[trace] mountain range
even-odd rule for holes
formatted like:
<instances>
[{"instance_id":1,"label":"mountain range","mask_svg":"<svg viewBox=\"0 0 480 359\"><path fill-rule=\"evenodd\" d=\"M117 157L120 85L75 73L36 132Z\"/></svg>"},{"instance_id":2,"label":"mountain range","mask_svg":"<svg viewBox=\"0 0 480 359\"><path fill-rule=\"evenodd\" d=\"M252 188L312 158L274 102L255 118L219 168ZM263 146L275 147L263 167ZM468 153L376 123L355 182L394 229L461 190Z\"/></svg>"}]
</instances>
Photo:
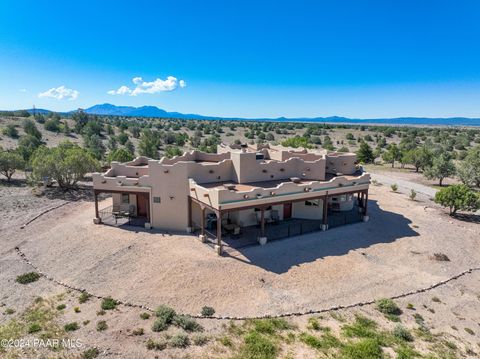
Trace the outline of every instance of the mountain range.
<instances>
[{"instance_id":1,"label":"mountain range","mask_svg":"<svg viewBox=\"0 0 480 359\"><path fill-rule=\"evenodd\" d=\"M275 118L227 118L201 115L197 114L185 114L177 112L169 112L154 106L143 106L139 107L125 106L118 106L106 103L92 106L84 110L88 114L130 117L170 118L189 119L233 120L246 121L263 121L286 122L336 123L355 124L372 124L395 125L435 125L458 126L480 126L480 118L469 118L461 117L439 118L411 117L387 118L359 119L334 116L330 117L298 118L287 118L283 117ZM30 114L34 111L45 114L52 111L44 109L29 109ZM67 113L72 113L76 111L71 111Z\"/></svg>"}]
</instances>

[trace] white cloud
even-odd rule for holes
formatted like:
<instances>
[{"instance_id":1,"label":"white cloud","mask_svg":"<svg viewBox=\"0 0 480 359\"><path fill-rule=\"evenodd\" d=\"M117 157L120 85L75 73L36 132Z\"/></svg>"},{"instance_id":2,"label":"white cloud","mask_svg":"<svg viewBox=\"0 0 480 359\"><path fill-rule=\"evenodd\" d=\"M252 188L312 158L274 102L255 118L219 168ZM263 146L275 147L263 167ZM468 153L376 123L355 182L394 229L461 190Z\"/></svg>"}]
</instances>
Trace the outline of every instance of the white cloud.
<instances>
[{"instance_id":1,"label":"white cloud","mask_svg":"<svg viewBox=\"0 0 480 359\"><path fill-rule=\"evenodd\" d=\"M175 77L171 76L168 76L167 79L163 80L159 78L153 81L149 82L144 81L141 77L134 77L132 80L133 84L137 86L132 89L124 85L116 90L111 90L106 93L113 95L126 95L135 96L146 93L151 94L162 92L168 92L173 91L180 87L181 88L185 88L187 83L183 80L179 80Z\"/></svg>"},{"instance_id":2,"label":"white cloud","mask_svg":"<svg viewBox=\"0 0 480 359\"><path fill-rule=\"evenodd\" d=\"M39 99L40 98L54 98L59 100L66 99L70 100L74 100L78 97L79 93L77 90L75 90L67 88L63 85L56 88L52 88L44 92L38 94Z\"/></svg>"}]
</instances>

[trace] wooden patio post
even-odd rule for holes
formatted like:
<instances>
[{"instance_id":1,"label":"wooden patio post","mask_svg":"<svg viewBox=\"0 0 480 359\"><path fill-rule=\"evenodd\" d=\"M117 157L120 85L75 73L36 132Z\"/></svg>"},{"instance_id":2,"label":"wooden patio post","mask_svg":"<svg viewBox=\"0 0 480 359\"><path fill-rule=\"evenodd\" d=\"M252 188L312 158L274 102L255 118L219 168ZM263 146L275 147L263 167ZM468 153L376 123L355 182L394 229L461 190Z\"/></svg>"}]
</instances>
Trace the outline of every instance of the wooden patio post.
<instances>
[{"instance_id":1,"label":"wooden patio post","mask_svg":"<svg viewBox=\"0 0 480 359\"><path fill-rule=\"evenodd\" d=\"M222 254L222 240L221 242L222 234L222 213L220 210L216 213L217 217L217 252L219 255Z\"/></svg>"},{"instance_id":2,"label":"wooden patio post","mask_svg":"<svg viewBox=\"0 0 480 359\"><path fill-rule=\"evenodd\" d=\"M260 222L261 228L260 235L261 237L265 237L265 209L263 206L261 209L261 215Z\"/></svg>"},{"instance_id":3,"label":"wooden patio post","mask_svg":"<svg viewBox=\"0 0 480 359\"><path fill-rule=\"evenodd\" d=\"M325 195L323 198L323 214L322 229L325 230L326 230L328 223L328 217L327 219L328 211L328 195Z\"/></svg>"},{"instance_id":4,"label":"wooden patio post","mask_svg":"<svg viewBox=\"0 0 480 359\"><path fill-rule=\"evenodd\" d=\"M188 196L188 225L191 231L193 231L192 216L192 200L190 196Z\"/></svg>"},{"instance_id":5,"label":"wooden patio post","mask_svg":"<svg viewBox=\"0 0 480 359\"><path fill-rule=\"evenodd\" d=\"M99 216L98 201L98 194L96 190L94 192L95 208L95 218L97 218L98 220Z\"/></svg>"},{"instance_id":6,"label":"wooden patio post","mask_svg":"<svg viewBox=\"0 0 480 359\"><path fill-rule=\"evenodd\" d=\"M201 235L204 236L205 236L205 206L200 206L201 208Z\"/></svg>"},{"instance_id":7,"label":"wooden patio post","mask_svg":"<svg viewBox=\"0 0 480 359\"><path fill-rule=\"evenodd\" d=\"M369 215L367 213L368 197L368 188L365 192L364 207L364 216L365 216Z\"/></svg>"}]
</instances>

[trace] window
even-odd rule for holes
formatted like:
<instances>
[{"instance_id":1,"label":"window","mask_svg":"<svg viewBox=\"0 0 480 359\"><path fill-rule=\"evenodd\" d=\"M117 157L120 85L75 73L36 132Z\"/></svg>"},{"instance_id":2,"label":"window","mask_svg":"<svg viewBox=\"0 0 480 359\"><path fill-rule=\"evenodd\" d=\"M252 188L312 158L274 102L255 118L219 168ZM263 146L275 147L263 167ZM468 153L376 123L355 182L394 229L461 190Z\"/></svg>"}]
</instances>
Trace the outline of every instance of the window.
<instances>
[{"instance_id":1,"label":"window","mask_svg":"<svg viewBox=\"0 0 480 359\"><path fill-rule=\"evenodd\" d=\"M161 203L161 198L159 197L153 197L153 202L156 203Z\"/></svg>"},{"instance_id":2,"label":"window","mask_svg":"<svg viewBox=\"0 0 480 359\"><path fill-rule=\"evenodd\" d=\"M319 204L318 200L315 200L311 201L307 200L306 202L305 200L305 206L317 206L318 208Z\"/></svg>"},{"instance_id":3,"label":"window","mask_svg":"<svg viewBox=\"0 0 480 359\"><path fill-rule=\"evenodd\" d=\"M129 204L129 194L122 194L122 196L121 200L122 204Z\"/></svg>"},{"instance_id":4,"label":"window","mask_svg":"<svg viewBox=\"0 0 480 359\"><path fill-rule=\"evenodd\" d=\"M256 160L264 160L264 154L262 153L256 153Z\"/></svg>"}]
</instances>

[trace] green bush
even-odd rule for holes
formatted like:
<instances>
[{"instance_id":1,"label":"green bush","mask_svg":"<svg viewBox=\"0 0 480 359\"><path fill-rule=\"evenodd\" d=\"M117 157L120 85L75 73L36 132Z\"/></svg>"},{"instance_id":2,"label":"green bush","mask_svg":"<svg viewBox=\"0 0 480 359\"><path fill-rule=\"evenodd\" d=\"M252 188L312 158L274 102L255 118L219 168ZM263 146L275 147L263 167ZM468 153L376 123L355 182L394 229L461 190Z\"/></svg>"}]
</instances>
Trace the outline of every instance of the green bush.
<instances>
[{"instance_id":1,"label":"green bush","mask_svg":"<svg viewBox=\"0 0 480 359\"><path fill-rule=\"evenodd\" d=\"M205 306L202 308L201 315L205 317L209 317L213 316L215 312L214 308L207 306Z\"/></svg>"},{"instance_id":2,"label":"green bush","mask_svg":"<svg viewBox=\"0 0 480 359\"><path fill-rule=\"evenodd\" d=\"M30 272L17 276L15 281L21 284L26 284L31 283L36 281L41 277L40 274L39 274L35 272Z\"/></svg>"},{"instance_id":3,"label":"green bush","mask_svg":"<svg viewBox=\"0 0 480 359\"><path fill-rule=\"evenodd\" d=\"M79 303L83 304L83 303L87 302L90 298L91 297L88 293L84 292L83 291L79 297Z\"/></svg>"},{"instance_id":4,"label":"green bush","mask_svg":"<svg viewBox=\"0 0 480 359\"><path fill-rule=\"evenodd\" d=\"M74 322L70 323L64 325L64 330L68 332L69 331L75 331L79 329L79 326L77 322Z\"/></svg>"},{"instance_id":5,"label":"green bush","mask_svg":"<svg viewBox=\"0 0 480 359\"><path fill-rule=\"evenodd\" d=\"M244 344L241 348L239 358L246 359L272 359L276 358L279 350L275 342L257 332L253 331L248 334L245 338Z\"/></svg>"},{"instance_id":6,"label":"green bush","mask_svg":"<svg viewBox=\"0 0 480 359\"><path fill-rule=\"evenodd\" d=\"M41 331L42 328L41 327L38 323L32 323L28 328L28 333L35 333Z\"/></svg>"},{"instance_id":7,"label":"green bush","mask_svg":"<svg viewBox=\"0 0 480 359\"><path fill-rule=\"evenodd\" d=\"M57 305L56 309L60 311L61 310L65 309L66 307L66 305L62 303L62 304Z\"/></svg>"},{"instance_id":8,"label":"green bush","mask_svg":"<svg viewBox=\"0 0 480 359\"><path fill-rule=\"evenodd\" d=\"M394 183L394 184L391 185L391 189L393 192L397 192L398 188L398 185Z\"/></svg>"},{"instance_id":9,"label":"green bush","mask_svg":"<svg viewBox=\"0 0 480 359\"><path fill-rule=\"evenodd\" d=\"M106 297L108 298L104 298L101 304L102 311L103 310L111 310L115 309L117 305L117 301L111 298L112 297Z\"/></svg>"},{"instance_id":10,"label":"green bush","mask_svg":"<svg viewBox=\"0 0 480 359\"><path fill-rule=\"evenodd\" d=\"M152 326L152 331L157 332L159 332L167 329L169 325L170 324L166 322L164 318L160 317L155 320Z\"/></svg>"},{"instance_id":11,"label":"green bush","mask_svg":"<svg viewBox=\"0 0 480 359\"><path fill-rule=\"evenodd\" d=\"M98 349L96 348L91 348L89 349L84 351L81 356L82 359L93 359L97 357L100 353Z\"/></svg>"},{"instance_id":12,"label":"green bush","mask_svg":"<svg viewBox=\"0 0 480 359\"><path fill-rule=\"evenodd\" d=\"M159 341L155 341L152 339L148 339L146 343L146 346L148 350L164 350L167 346L167 342L164 340Z\"/></svg>"},{"instance_id":13,"label":"green bush","mask_svg":"<svg viewBox=\"0 0 480 359\"><path fill-rule=\"evenodd\" d=\"M254 327L255 331L262 333L269 334L274 334L278 330L285 330L293 328L285 319L281 318L269 318L267 319L259 319L253 320Z\"/></svg>"},{"instance_id":14,"label":"green bush","mask_svg":"<svg viewBox=\"0 0 480 359\"><path fill-rule=\"evenodd\" d=\"M315 349L325 349L336 348L341 347L341 343L339 339L329 333L324 334L319 338L315 336L311 335L307 333L302 333L299 338L302 342L311 347Z\"/></svg>"},{"instance_id":15,"label":"green bush","mask_svg":"<svg viewBox=\"0 0 480 359\"><path fill-rule=\"evenodd\" d=\"M192 341L194 345L201 346L207 343L208 341L208 337L202 334L197 334L192 337Z\"/></svg>"},{"instance_id":16,"label":"green bush","mask_svg":"<svg viewBox=\"0 0 480 359\"><path fill-rule=\"evenodd\" d=\"M144 312L140 314L140 318L144 320L146 320L150 318L150 314L146 312Z\"/></svg>"},{"instance_id":17,"label":"green bush","mask_svg":"<svg viewBox=\"0 0 480 359\"><path fill-rule=\"evenodd\" d=\"M165 305L160 305L155 311L155 315L159 318L163 319L166 324L170 324L176 314L175 310Z\"/></svg>"},{"instance_id":18,"label":"green bush","mask_svg":"<svg viewBox=\"0 0 480 359\"><path fill-rule=\"evenodd\" d=\"M349 359L383 359L383 354L382 349L378 342L373 339L367 338L360 341L348 343L341 350L342 358Z\"/></svg>"},{"instance_id":19,"label":"green bush","mask_svg":"<svg viewBox=\"0 0 480 359\"><path fill-rule=\"evenodd\" d=\"M389 315L399 315L403 312L401 310L393 300L385 298L386 299L381 299L376 301L376 309L380 311L381 313Z\"/></svg>"},{"instance_id":20,"label":"green bush","mask_svg":"<svg viewBox=\"0 0 480 359\"><path fill-rule=\"evenodd\" d=\"M401 340L409 342L414 340L412 339L414 339L411 333L405 328L399 325L395 327L392 334L397 338Z\"/></svg>"},{"instance_id":21,"label":"green bush","mask_svg":"<svg viewBox=\"0 0 480 359\"><path fill-rule=\"evenodd\" d=\"M102 321L104 320L100 321L99 321L96 326L97 331L106 331L104 330L108 329L108 325L107 325L106 321Z\"/></svg>"},{"instance_id":22,"label":"green bush","mask_svg":"<svg viewBox=\"0 0 480 359\"><path fill-rule=\"evenodd\" d=\"M173 320L173 323L188 332L201 331L203 330L202 326L195 321L195 319L189 316L185 315L176 315Z\"/></svg>"},{"instance_id":23,"label":"green bush","mask_svg":"<svg viewBox=\"0 0 480 359\"><path fill-rule=\"evenodd\" d=\"M170 338L169 343L170 346L176 348L184 348L188 346L189 346L190 342L188 337L187 335L182 333L178 333Z\"/></svg>"},{"instance_id":24,"label":"green bush","mask_svg":"<svg viewBox=\"0 0 480 359\"><path fill-rule=\"evenodd\" d=\"M142 328L138 328L134 330L133 330L132 334L138 336L140 336L144 334L144 329Z\"/></svg>"}]
</instances>

